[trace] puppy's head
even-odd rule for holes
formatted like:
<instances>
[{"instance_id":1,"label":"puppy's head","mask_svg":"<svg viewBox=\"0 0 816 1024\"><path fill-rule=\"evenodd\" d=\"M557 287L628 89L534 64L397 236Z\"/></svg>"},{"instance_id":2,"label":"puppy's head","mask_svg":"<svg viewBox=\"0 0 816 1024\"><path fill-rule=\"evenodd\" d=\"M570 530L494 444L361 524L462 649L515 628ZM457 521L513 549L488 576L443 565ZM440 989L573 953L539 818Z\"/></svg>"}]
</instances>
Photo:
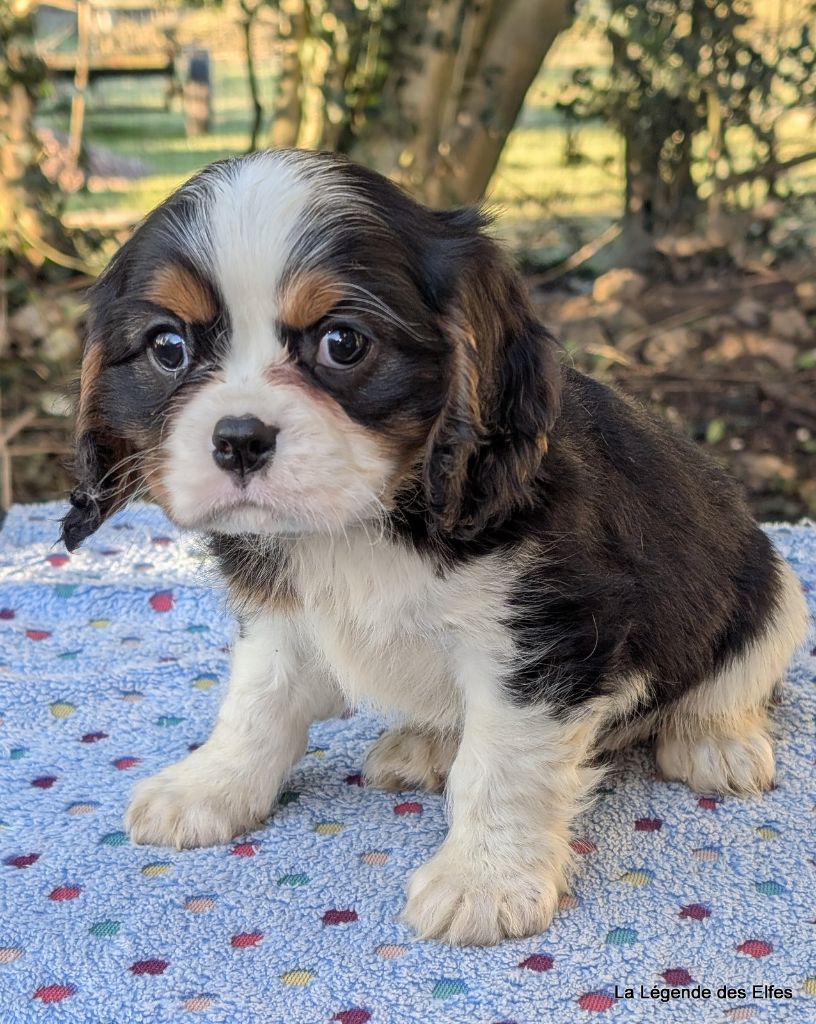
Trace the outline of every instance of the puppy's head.
<instances>
[{"instance_id":1,"label":"puppy's head","mask_svg":"<svg viewBox=\"0 0 816 1024\"><path fill-rule=\"evenodd\" d=\"M381 176L326 154L279 150L212 165L154 211L122 249L90 293L89 328L82 367L76 450L78 484L62 531L71 550L135 494L149 494L178 525L223 533L331 533L376 518L408 487L419 490L431 529L443 534L474 534L525 501L558 406L558 378L551 342L532 314L521 285L496 245L482 234L483 220L476 211L436 212L422 207Z\"/></svg>"}]
</instances>

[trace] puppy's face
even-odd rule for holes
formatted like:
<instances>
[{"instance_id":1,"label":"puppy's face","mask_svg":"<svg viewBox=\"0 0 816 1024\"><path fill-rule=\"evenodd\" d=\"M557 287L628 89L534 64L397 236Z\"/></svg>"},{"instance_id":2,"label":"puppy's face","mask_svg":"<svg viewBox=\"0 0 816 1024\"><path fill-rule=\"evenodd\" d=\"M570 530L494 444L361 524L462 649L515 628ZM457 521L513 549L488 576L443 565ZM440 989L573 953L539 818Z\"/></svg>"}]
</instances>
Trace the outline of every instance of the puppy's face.
<instances>
[{"instance_id":1,"label":"puppy's face","mask_svg":"<svg viewBox=\"0 0 816 1024\"><path fill-rule=\"evenodd\" d=\"M71 548L133 494L148 492L179 525L223 533L334 533L381 515L408 480L423 478L427 487L437 486L437 503L449 504L451 486L462 488L467 463L482 438L484 401L496 399L502 350L521 313L504 307L516 297L513 277L480 232L481 218L472 212L436 213L418 205L380 176L324 154L280 150L211 166L153 212L91 291L90 326L83 363L77 437L79 483L63 533Z\"/></svg>"}]
</instances>

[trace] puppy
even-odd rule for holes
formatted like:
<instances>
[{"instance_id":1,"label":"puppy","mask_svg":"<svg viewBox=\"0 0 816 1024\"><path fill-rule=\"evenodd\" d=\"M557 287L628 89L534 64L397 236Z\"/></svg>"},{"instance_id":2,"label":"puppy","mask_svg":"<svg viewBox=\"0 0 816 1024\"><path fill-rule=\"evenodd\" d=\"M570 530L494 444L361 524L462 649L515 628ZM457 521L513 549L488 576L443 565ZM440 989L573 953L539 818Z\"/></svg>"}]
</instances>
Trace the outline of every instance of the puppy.
<instances>
[{"instance_id":1,"label":"puppy","mask_svg":"<svg viewBox=\"0 0 816 1024\"><path fill-rule=\"evenodd\" d=\"M434 211L419 205L383 177L328 154L279 150L217 163L195 177L149 216L91 290L76 439L77 486L62 530L70 551L135 494L150 494L177 525L206 534L235 599L240 621L227 693L210 739L188 757L138 785L126 819L135 842L183 847L222 843L267 819L290 766L305 752L309 725L360 702L398 713L402 723L375 742L364 765L367 782L390 789L446 789L451 828L440 850L410 878L405 918L420 935L459 944L489 944L547 928L569 877L571 824L598 781L597 753L653 737L661 773L705 793L757 794L771 786L775 772L767 705L806 629L806 608L797 580L750 516L734 482L694 446L608 388L558 363L556 345L536 318L520 280L474 210Z\"/></svg>"}]
</instances>

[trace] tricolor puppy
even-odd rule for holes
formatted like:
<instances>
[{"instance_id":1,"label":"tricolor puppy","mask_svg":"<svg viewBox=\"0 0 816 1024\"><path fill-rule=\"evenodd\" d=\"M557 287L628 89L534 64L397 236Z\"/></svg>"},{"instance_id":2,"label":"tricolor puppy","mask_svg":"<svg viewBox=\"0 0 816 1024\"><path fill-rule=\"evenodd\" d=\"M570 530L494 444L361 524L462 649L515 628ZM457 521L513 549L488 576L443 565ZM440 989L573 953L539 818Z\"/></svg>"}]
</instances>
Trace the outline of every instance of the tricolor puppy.
<instances>
[{"instance_id":1,"label":"tricolor puppy","mask_svg":"<svg viewBox=\"0 0 816 1024\"><path fill-rule=\"evenodd\" d=\"M183 847L221 843L265 820L290 767L305 751L310 723L362 702L396 713L402 723L375 742L364 765L368 783L390 789L446 789L451 827L443 845L410 879L405 917L420 936L484 945L546 929L568 880L571 826L599 779L598 754L652 736L661 772L702 792L757 794L771 785L775 771L767 704L806 628L806 610L797 580L749 515L737 488L720 467L633 403L558 362L556 346L536 318L520 279L473 210L429 211L379 175L330 155L282 150L219 163L202 172L150 215L94 286L82 373L76 452L79 483L64 523L64 541L72 550L128 499L147 492L179 526L206 533L235 598L240 620L228 690L210 740L185 759L137 785L126 823L135 842Z\"/></svg>"}]
</instances>

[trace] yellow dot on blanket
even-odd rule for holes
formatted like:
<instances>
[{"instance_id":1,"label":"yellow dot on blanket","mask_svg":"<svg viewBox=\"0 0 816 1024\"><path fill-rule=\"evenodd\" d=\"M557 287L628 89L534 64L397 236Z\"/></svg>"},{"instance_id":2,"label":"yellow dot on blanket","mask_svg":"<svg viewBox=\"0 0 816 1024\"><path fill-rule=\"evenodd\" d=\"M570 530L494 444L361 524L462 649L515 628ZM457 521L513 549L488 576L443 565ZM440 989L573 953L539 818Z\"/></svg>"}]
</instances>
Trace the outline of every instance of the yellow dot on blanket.
<instances>
[{"instance_id":1,"label":"yellow dot on blanket","mask_svg":"<svg viewBox=\"0 0 816 1024\"><path fill-rule=\"evenodd\" d=\"M171 864L168 862L156 862L145 865L141 872L144 877L160 877L169 874L171 870Z\"/></svg>"},{"instance_id":2,"label":"yellow dot on blanket","mask_svg":"<svg viewBox=\"0 0 816 1024\"><path fill-rule=\"evenodd\" d=\"M283 973L280 977L283 983L290 986L304 986L309 984L314 978L314 972L304 969L294 969Z\"/></svg>"},{"instance_id":3,"label":"yellow dot on blanket","mask_svg":"<svg viewBox=\"0 0 816 1024\"><path fill-rule=\"evenodd\" d=\"M314 831L320 835L336 835L343 831L345 826L342 823L334 821L325 821L319 823L314 827Z\"/></svg>"},{"instance_id":4,"label":"yellow dot on blanket","mask_svg":"<svg viewBox=\"0 0 816 1024\"><path fill-rule=\"evenodd\" d=\"M377 946L374 952L379 956L390 959L397 958L408 952L408 946L397 944L385 944Z\"/></svg>"},{"instance_id":5,"label":"yellow dot on blanket","mask_svg":"<svg viewBox=\"0 0 816 1024\"><path fill-rule=\"evenodd\" d=\"M307 751L307 756L312 756L319 759L325 758L327 751L325 748L312 748Z\"/></svg>"},{"instance_id":6,"label":"yellow dot on blanket","mask_svg":"<svg viewBox=\"0 0 816 1024\"><path fill-rule=\"evenodd\" d=\"M653 872L646 869L638 869L625 872L619 879L619 880L635 886L645 886L650 884L653 880Z\"/></svg>"},{"instance_id":7,"label":"yellow dot on blanket","mask_svg":"<svg viewBox=\"0 0 816 1024\"><path fill-rule=\"evenodd\" d=\"M196 678L193 684L195 688L206 691L211 689L217 685L218 681L217 677L210 675L201 675Z\"/></svg>"},{"instance_id":8,"label":"yellow dot on blanket","mask_svg":"<svg viewBox=\"0 0 816 1024\"><path fill-rule=\"evenodd\" d=\"M816 995L816 976L811 976L806 978L803 984L803 990L805 994L812 995Z\"/></svg>"},{"instance_id":9,"label":"yellow dot on blanket","mask_svg":"<svg viewBox=\"0 0 816 1024\"><path fill-rule=\"evenodd\" d=\"M779 830L770 825L764 825L757 828L756 831L757 835L764 840L771 840L777 838L780 834Z\"/></svg>"},{"instance_id":10,"label":"yellow dot on blanket","mask_svg":"<svg viewBox=\"0 0 816 1024\"><path fill-rule=\"evenodd\" d=\"M54 717L61 719L69 717L77 711L76 706L69 702L62 701L58 701L51 704L50 707L51 712Z\"/></svg>"},{"instance_id":11,"label":"yellow dot on blanket","mask_svg":"<svg viewBox=\"0 0 816 1024\"><path fill-rule=\"evenodd\" d=\"M111 625L111 619L98 618L100 619L93 619L89 621L89 625L93 628L101 629L106 628Z\"/></svg>"}]
</instances>

